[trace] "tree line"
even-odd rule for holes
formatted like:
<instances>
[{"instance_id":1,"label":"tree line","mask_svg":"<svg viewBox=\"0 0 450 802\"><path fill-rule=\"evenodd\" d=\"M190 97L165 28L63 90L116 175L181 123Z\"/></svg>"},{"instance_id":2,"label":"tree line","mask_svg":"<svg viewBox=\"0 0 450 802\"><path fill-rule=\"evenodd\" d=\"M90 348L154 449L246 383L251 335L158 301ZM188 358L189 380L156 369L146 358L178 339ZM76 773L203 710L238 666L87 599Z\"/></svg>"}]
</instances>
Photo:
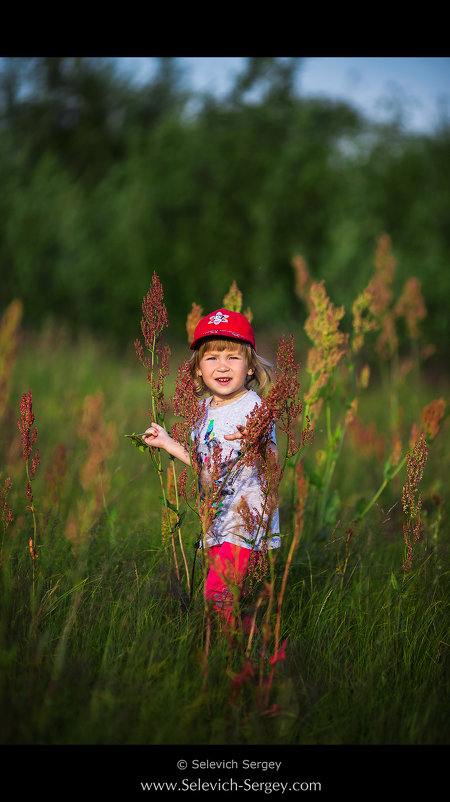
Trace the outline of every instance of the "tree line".
<instances>
[{"instance_id":1,"label":"tree line","mask_svg":"<svg viewBox=\"0 0 450 802\"><path fill-rule=\"evenodd\" d=\"M401 108L388 124L374 124L347 103L302 96L295 87L302 59L250 58L227 95L219 100L209 94L196 94L186 87L176 58L159 58L156 74L140 85L125 76L114 59L53 57L7 58L0 61L0 313L14 297L23 299L26 326L35 330L49 316L76 331L86 328L126 345L135 337L141 302L155 269L164 287L172 333L185 340L185 318L194 301L206 310L217 307L234 279L253 311L255 328L269 332L303 323L308 312L294 292L293 255L302 255L312 276L325 282L332 301L348 308L371 274L376 243L383 231L389 233L397 263L396 281L399 287L412 274L420 279L428 314L422 326L427 340L436 344L440 358L447 357L448 329L446 307L450 278L449 182L450 126L444 118L431 134L411 134L403 126Z\"/></svg>"}]
</instances>

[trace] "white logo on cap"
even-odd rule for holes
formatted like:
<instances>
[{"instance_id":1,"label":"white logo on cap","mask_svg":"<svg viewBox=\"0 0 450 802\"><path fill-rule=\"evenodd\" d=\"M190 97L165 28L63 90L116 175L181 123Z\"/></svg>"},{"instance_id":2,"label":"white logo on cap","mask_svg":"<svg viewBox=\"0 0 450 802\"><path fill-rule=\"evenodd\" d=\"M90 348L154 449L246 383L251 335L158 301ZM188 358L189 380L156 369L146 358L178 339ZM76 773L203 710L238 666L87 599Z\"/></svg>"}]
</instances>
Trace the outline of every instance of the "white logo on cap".
<instances>
[{"instance_id":1,"label":"white logo on cap","mask_svg":"<svg viewBox=\"0 0 450 802\"><path fill-rule=\"evenodd\" d=\"M213 316L211 316L209 320L209 324L213 324L217 325L223 322L227 322L228 320L229 315L223 314L222 312L218 312Z\"/></svg>"}]
</instances>

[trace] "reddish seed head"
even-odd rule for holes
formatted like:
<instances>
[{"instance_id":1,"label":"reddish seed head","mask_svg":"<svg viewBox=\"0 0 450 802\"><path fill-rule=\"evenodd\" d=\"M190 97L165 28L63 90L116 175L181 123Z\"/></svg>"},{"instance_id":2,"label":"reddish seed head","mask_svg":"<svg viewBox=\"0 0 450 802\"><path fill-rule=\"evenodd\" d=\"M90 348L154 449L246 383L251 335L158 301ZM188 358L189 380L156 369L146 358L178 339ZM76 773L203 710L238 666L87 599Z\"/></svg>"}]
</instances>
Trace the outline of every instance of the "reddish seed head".
<instances>
[{"instance_id":1,"label":"reddish seed head","mask_svg":"<svg viewBox=\"0 0 450 802\"><path fill-rule=\"evenodd\" d=\"M267 445L271 438L274 423L288 436L288 457L296 452L299 447L294 433L298 418L302 411L302 404L300 400L300 385L299 376L301 364L295 362L294 349L294 338L291 334L287 340L283 335L280 339L277 351L277 361L275 373L275 381L268 395L261 399L261 403L253 409L247 419L247 435L245 439L246 451L244 459L246 464L250 464L258 458L266 455Z\"/></svg>"},{"instance_id":2,"label":"reddish seed head","mask_svg":"<svg viewBox=\"0 0 450 802\"><path fill-rule=\"evenodd\" d=\"M17 422L21 435L22 449L24 462L27 462L31 454L37 435L37 431L36 427L32 428L35 418L32 408L32 392L23 393L20 403L20 418Z\"/></svg>"},{"instance_id":3,"label":"reddish seed head","mask_svg":"<svg viewBox=\"0 0 450 802\"><path fill-rule=\"evenodd\" d=\"M405 318L408 328L409 334L411 339L418 339L419 335L418 323L426 316L426 309L422 294L420 281L416 278L412 277L406 281L402 295L396 306L396 314Z\"/></svg>"},{"instance_id":4,"label":"reddish seed head","mask_svg":"<svg viewBox=\"0 0 450 802\"><path fill-rule=\"evenodd\" d=\"M417 516L421 507L421 494L416 501L416 495L419 484L423 476L425 466L428 454L428 450L425 435L421 433L414 446L408 455L407 462L407 475L402 494L402 501L404 512L408 517L413 518Z\"/></svg>"},{"instance_id":5,"label":"reddish seed head","mask_svg":"<svg viewBox=\"0 0 450 802\"><path fill-rule=\"evenodd\" d=\"M291 263L294 269L296 281L295 291L298 297L304 300L308 303L309 299L309 292L311 283L311 279L309 273L306 262L301 255L295 255L292 260Z\"/></svg>"},{"instance_id":6,"label":"reddish seed head","mask_svg":"<svg viewBox=\"0 0 450 802\"><path fill-rule=\"evenodd\" d=\"M420 537L421 525L422 492L417 497L418 487L423 475L428 453L426 440L423 431L409 453L407 461L407 475L402 494L402 503L404 512L407 519L403 526L403 532L406 550L405 556L403 560L403 569L406 573L412 566L413 547Z\"/></svg>"},{"instance_id":7,"label":"reddish seed head","mask_svg":"<svg viewBox=\"0 0 450 802\"><path fill-rule=\"evenodd\" d=\"M426 436L429 441L433 440L439 431L441 421L444 415L446 405L444 399L440 398L433 401L423 409L421 417L422 425Z\"/></svg>"},{"instance_id":8,"label":"reddish seed head","mask_svg":"<svg viewBox=\"0 0 450 802\"><path fill-rule=\"evenodd\" d=\"M160 280L154 271L151 285L147 294L144 298L142 304L143 317L141 321L141 327L145 343L148 348L152 349L159 338L164 328L168 326L168 319L167 310L164 301L163 289Z\"/></svg>"},{"instance_id":9,"label":"reddish seed head","mask_svg":"<svg viewBox=\"0 0 450 802\"><path fill-rule=\"evenodd\" d=\"M186 323L186 328L188 336L188 341L189 345L193 342L195 330L203 315L203 308L199 305L193 302L191 311L188 315Z\"/></svg>"},{"instance_id":10,"label":"reddish seed head","mask_svg":"<svg viewBox=\"0 0 450 802\"><path fill-rule=\"evenodd\" d=\"M256 535L259 526L261 522L261 512L255 507L250 508L250 507L245 496L242 496L236 509L242 520L246 535L246 537L252 540Z\"/></svg>"},{"instance_id":11,"label":"reddish seed head","mask_svg":"<svg viewBox=\"0 0 450 802\"><path fill-rule=\"evenodd\" d=\"M174 396L170 399L174 414L182 419L181 422L177 422L172 428L171 434L187 448L192 431L195 431L204 416L205 402L199 404L190 370L189 362L187 360L179 367L176 382Z\"/></svg>"},{"instance_id":12,"label":"reddish seed head","mask_svg":"<svg viewBox=\"0 0 450 802\"><path fill-rule=\"evenodd\" d=\"M188 475L186 466L184 467L178 477L177 481L178 493L187 501L187 481Z\"/></svg>"},{"instance_id":13,"label":"reddish seed head","mask_svg":"<svg viewBox=\"0 0 450 802\"><path fill-rule=\"evenodd\" d=\"M152 388L152 407L149 413L152 419L155 415L157 420L163 420L165 413L169 410L169 406L164 397L164 387L169 368L170 347L162 343L161 336L163 329L168 326L168 318L167 311L163 298L163 288L155 271L147 295L143 298L142 309L141 329L143 334L145 347L150 353L146 355L142 344L138 338L134 343L137 358L147 370L147 379Z\"/></svg>"}]
</instances>

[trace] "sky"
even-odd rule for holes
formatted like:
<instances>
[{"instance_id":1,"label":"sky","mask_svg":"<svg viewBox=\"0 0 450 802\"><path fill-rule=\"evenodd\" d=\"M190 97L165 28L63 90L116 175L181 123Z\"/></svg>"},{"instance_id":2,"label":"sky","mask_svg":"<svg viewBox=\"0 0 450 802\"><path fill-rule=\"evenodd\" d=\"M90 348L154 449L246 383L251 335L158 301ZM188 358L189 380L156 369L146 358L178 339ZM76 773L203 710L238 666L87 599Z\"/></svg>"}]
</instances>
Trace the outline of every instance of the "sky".
<instances>
[{"instance_id":1,"label":"sky","mask_svg":"<svg viewBox=\"0 0 450 802\"><path fill-rule=\"evenodd\" d=\"M387 121L392 115L393 105L401 98L404 114L404 124L408 130L425 133L433 131L442 116L443 110L450 116L450 57L307 57L302 62L298 75L298 92L305 97L317 96L347 101L370 119L381 122ZM179 57L178 62L185 71L186 84L196 91L208 91L220 97L226 93L245 64L245 57ZM155 66L155 59L140 57L120 58L127 72L138 79L152 76Z\"/></svg>"}]
</instances>

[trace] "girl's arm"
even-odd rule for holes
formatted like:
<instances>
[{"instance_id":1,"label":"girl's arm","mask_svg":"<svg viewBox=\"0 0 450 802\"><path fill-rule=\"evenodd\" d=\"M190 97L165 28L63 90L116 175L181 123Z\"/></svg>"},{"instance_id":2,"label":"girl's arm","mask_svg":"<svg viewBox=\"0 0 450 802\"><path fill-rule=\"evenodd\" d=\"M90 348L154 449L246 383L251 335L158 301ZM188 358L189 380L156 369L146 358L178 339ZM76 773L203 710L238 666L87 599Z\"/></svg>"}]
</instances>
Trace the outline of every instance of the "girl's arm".
<instances>
[{"instance_id":1,"label":"girl's arm","mask_svg":"<svg viewBox=\"0 0 450 802\"><path fill-rule=\"evenodd\" d=\"M161 448L171 455L179 459L180 461L189 466L191 465L190 455L184 447L170 436L165 429L156 423L152 423L150 427L146 431L142 438L147 445L154 447Z\"/></svg>"}]
</instances>

